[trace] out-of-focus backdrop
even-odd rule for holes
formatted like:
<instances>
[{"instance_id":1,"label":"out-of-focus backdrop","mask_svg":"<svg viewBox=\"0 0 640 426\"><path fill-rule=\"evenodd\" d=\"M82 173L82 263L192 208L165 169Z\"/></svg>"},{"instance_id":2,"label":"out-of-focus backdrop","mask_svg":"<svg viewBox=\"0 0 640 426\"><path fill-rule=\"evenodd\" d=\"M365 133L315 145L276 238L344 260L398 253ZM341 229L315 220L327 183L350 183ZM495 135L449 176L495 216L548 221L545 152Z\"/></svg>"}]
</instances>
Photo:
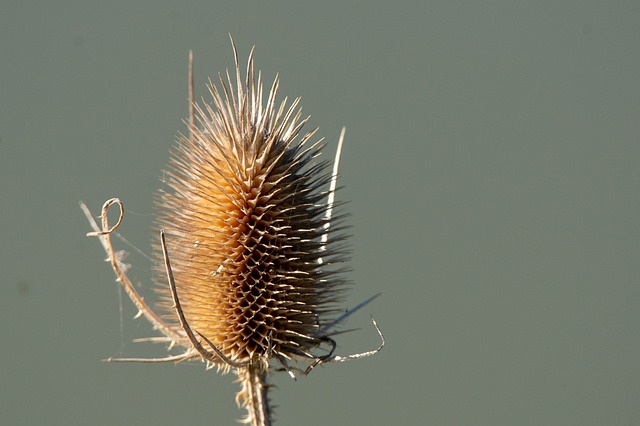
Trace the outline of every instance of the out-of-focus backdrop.
<instances>
[{"instance_id":1,"label":"out-of-focus backdrop","mask_svg":"<svg viewBox=\"0 0 640 426\"><path fill-rule=\"evenodd\" d=\"M5 425L231 425L242 414L235 406L233 376L219 376L198 363L183 365L108 364L100 361L111 356L163 356L163 346L132 341L153 334L117 287L97 240L83 236L90 229L77 204L83 199L96 214L107 197L120 196L128 210L120 232L145 254L150 253L154 192L160 187L163 168L187 110L187 55L194 50L197 94L206 98L206 78L234 65L228 34L233 33L243 65L254 44L256 64L268 83L279 72L282 96L302 97L305 111L329 143L326 158L332 158L341 126L347 126L339 199L350 201L354 287L344 306L352 306L378 292L383 294L350 320L355 331L338 337L340 354L366 350L379 344L368 314L377 319L389 343L377 357L347 364L325 366L294 383L285 373L274 376L278 425L638 425L640 419L640 2L548 1L281 2L275 1L58 1L5 2L0 15L0 266L0 414ZM149 293L152 261L131 250L132 277Z\"/></svg>"}]
</instances>

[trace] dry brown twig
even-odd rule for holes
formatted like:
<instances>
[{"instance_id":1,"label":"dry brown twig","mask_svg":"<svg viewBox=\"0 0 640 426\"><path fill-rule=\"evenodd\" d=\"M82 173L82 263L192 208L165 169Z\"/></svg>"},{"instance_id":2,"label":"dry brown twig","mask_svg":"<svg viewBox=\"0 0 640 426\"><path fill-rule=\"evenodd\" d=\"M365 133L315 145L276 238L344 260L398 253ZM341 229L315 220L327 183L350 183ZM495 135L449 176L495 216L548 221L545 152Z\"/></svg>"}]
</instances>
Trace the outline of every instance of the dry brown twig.
<instances>
[{"instance_id":1,"label":"dry brown twig","mask_svg":"<svg viewBox=\"0 0 640 426\"><path fill-rule=\"evenodd\" d=\"M295 370L305 375L321 363L342 362L370 356L380 351L386 342L376 322L371 318L382 342L377 349L347 356L333 355L337 344L330 336L336 334L335 327L373 298L340 316L335 306L344 290L338 265L346 260L338 218L333 215L339 160L345 133L342 129L332 172L324 174L325 163L313 164L312 160L320 154L320 141L307 145L315 130L297 137L308 118L302 120L297 98L287 109L285 100L276 109L277 76L270 90L266 105L262 102L262 77L254 73L252 48L244 81L241 77L236 49L232 39L235 62L236 89L227 71L226 79L219 76L221 92L210 82L214 105L201 107L194 102L193 57L189 52L189 136L182 136L171 163L168 182L171 190L160 194L159 236L156 253L167 281L158 288L160 296L154 311L137 291L127 276L121 255L112 248L111 235L122 223L125 208L120 200L113 198L104 203L98 224L85 205L81 206L93 230L86 235L99 238L119 282L138 309L136 317L144 316L162 336L140 340L166 343L185 348L181 354L152 359L122 358L109 361L165 362L202 360L224 372L234 370L242 387L235 400L248 410L244 422L257 426L270 425L272 421L266 378L273 369L270 361L274 360L295 379ZM116 225L109 225L108 212L113 205L120 209ZM327 343L332 347L328 354L317 357L311 351ZM289 361L304 361L311 361L305 370L289 366Z\"/></svg>"}]
</instances>

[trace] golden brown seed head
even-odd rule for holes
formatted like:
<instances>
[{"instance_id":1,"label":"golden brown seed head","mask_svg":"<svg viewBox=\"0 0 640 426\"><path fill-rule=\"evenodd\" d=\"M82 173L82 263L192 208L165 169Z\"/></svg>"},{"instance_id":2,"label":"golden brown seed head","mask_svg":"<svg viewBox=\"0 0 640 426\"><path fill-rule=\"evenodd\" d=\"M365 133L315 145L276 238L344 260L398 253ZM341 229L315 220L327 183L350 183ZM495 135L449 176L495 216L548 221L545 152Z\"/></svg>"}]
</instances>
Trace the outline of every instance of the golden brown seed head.
<instances>
[{"instance_id":1,"label":"golden brown seed head","mask_svg":"<svg viewBox=\"0 0 640 426\"><path fill-rule=\"evenodd\" d=\"M168 189L160 192L157 201L160 212L157 225L164 229L178 294L187 320L192 329L206 337L231 360L241 362L264 360L272 353L286 357L303 356L319 344L324 334L322 326L330 322L344 282L340 277L339 264L345 261L345 249L338 246L341 237L334 219L326 242L321 238L326 232L327 185L331 177L324 162L316 162L322 146L309 141L315 132L301 133L303 124L297 98L288 108L285 101L276 106L277 76L263 106L261 73L254 74L252 55L248 62L246 78L241 77L236 56L236 88L227 73L226 82L221 76L219 89L210 82L213 105L196 106L196 123L190 125L189 135L180 137L171 159L166 177ZM171 320L177 323L163 268L158 268L160 306ZM162 256L157 249L159 265L163 265Z\"/></svg>"}]
</instances>

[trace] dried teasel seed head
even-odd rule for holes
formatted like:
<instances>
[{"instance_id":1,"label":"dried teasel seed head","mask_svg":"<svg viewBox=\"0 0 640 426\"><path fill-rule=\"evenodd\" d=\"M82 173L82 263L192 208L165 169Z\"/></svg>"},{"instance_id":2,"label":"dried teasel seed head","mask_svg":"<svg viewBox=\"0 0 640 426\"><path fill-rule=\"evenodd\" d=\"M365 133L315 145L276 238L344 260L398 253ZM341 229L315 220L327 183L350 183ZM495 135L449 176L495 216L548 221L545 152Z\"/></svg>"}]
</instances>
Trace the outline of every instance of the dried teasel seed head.
<instances>
[{"instance_id":1,"label":"dried teasel seed head","mask_svg":"<svg viewBox=\"0 0 640 426\"><path fill-rule=\"evenodd\" d=\"M250 54L245 77L241 76L236 53L235 84L227 72L226 79L219 75L219 86L210 83L213 105L195 105L196 116L187 135L181 136L173 152L165 178L168 188L160 192L156 202L160 212L156 224L165 231L167 248L184 316L192 329L214 345L231 361L263 366L261 370L266 371L270 356L282 358L310 357L311 351L327 338L324 327L333 321L345 282L341 276L346 255L342 225L334 218L328 227L328 185L331 179L328 163L317 159L323 146L321 141L312 141L315 130L304 133L298 98L287 106L287 101L276 102L279 81L276 76L265 102L260 72L254 72L253 59ZM159 304L170 324L178 324L170 292L167 288L165 271L161 265L158 272ZM158 244L158 266L163 264ZM221 362L218 366L223 369L229 367Z\"/></svg>"},{"instance_id":2,"label":"dried teasel seed head","mask_svg":"<svg viewBox=\"0 0 640 426\"><path fill-rule=\"evenodd\" d=\"M144 339L184 347L183 353L162 358L115 358L110 361L173 362L202 359L226 372L233 368L242 386L235 399L247 412L243 422L258 426L271 425L267 378L272 357L295 379L294 370L306 375L320 363L349 361L374 355L383 348L385 341L376 321L371 318L381 341L377 349L344 356L333 354L337 344L330 336L346 318L379 295L374 296L340 315L336 305L346 287L342 276L346 254L344 228L333 213L339 158L345 130L341 134L332 171L328 172L328 163L317 159L323 147L321 140L311 141L316 131L301 132L307 119L302 119L297 99L288 106L286 99L277 105L276 97L279 84L277 76L264 103L261 74L254 74L252 53L248 61L246 76L242 79L235 48L235 86L227 71L226 79L219 77L219 88L209 82L214 105L197 106L193 101L192 55L189 61L190 107L188 136L181 136L173 153L165 179L168 188L159 193L157 201L160 212L156 223L161 230L156 246L158 261L158 311L151 308L127 276L121 255L113 249L111 235L123 221L124 206L117 197L104 202L99 225L85 204L80 203L93 231L86 235L99 238L118 281L139 311L163 336ZM109 209L114 205L120 209L116 225L109 224ZM288 365L288 360L300 358L308 360L306 369ZM319 356L314 351L322 342L332 346L329 352Z\"/></svg>"}]
</instances>

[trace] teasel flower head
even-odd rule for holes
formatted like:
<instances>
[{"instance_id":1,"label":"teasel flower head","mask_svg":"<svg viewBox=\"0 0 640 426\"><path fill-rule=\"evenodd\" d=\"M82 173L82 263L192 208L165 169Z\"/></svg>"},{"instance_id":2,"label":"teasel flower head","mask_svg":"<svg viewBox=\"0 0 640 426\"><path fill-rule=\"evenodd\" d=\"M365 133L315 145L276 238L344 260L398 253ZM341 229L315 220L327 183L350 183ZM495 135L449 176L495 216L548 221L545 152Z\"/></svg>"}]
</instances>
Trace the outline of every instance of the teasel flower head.
<instances>
[{"instance_id":1,"label":"teasel flower head","mask_svg":"<svg viewBox=\"0 0 640 426\"><path fill-rule=\"evenodd\" d=\"M159 296L155 309L151 309L129 282L120 258L111 246L110 233L119 225L124 210L119 200L113 198L103 206L102 229L93 221L94 235L100 236L116 274L138 308L164 336L161 340L186 348L183 354L151 361L177 361L201 358L224 372L234 370L242 387L236 398L239 405L248 408L245 422L257 425L271 424L271 410L268 403L266 378L273 364L277 363L295 377L294 371L306 373L321 362L338 362L370 355L381 349L343 357L334 355L335 343L331 336L345 317L338 309L347 285L343 276L348 258L343 215L334 215L337 167L344 131L340 139L336 161L332 170L329 162L319 160L324 143L313 138L317 130L302 131L308 118L302 118L299 99L276 101L280 81L276 77L265 99L261 73L254 71L252 50L243 76L234 44L235 73L220 75L218 85L208 82L213 103L198 105L193 101L192 61L190 55L190 115L187 134L180 136L163 179L167 187L158 193L157 228L163 230L155 245L158 263L156 285ZM114 204L120 205L121 216L117 225L110 227L106 218L108 207ZM309 366L304 370L292 365L305 360Z\"/></svg>"},{"instance_id":2,"label":"teasel flower head","mask_svg":"<svg viewBox=\"0 0 640 426\"><path fill-rule=\"evenodd\" d=\"M191 327L206 337L230 360L240 363L254 363L275 353L287 357L304 354L319 344L323 335L322 328L331 319L344 283L343 279L328 267L346 260L344 248L337 245L342 238L335 223L329 229L329 237L324 241L327 207L327 189L331 176L325 163L313 164L320 153L320 143L310 141L315 131L301 134L303 123L297 99L289 106L276 104L278 82L276 78L263 108L261 74L256 78L250 58L245 81L236 66L237 87L220 78L220 88L212 85L210 89L215 104L196 108L196 123L190 129L190 135L181 137L170 164L166 179L169 189L160 193L158 228L164 229L177 289L185 316ZM160 307L171 314L175 312L162 267L159 290L165 302Z\"/></svg>"}]
</instances>

